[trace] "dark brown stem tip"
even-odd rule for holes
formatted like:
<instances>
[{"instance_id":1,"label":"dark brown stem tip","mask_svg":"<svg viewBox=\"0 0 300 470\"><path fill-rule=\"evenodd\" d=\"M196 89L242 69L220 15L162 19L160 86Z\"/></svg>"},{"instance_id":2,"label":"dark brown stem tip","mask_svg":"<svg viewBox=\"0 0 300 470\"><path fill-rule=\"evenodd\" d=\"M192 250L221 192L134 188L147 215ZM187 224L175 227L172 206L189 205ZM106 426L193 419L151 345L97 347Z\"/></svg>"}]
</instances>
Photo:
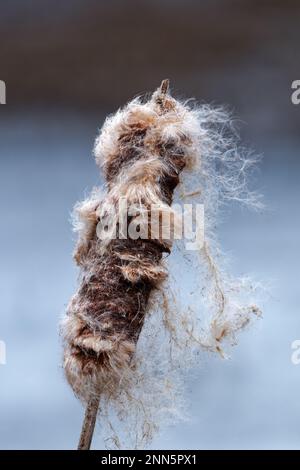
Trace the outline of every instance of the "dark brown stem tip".
<instances>
[{"instance_id":1,"label":"dark brown stem tip","mask_svg":"<svg viewBox=\"0 0 300 470\"><path fill-rule=\"evenodd\" d=\"M167 94L169 89L169 83L170 83L169 79L165 79L161 82L160 89L161 94Z\"/></svg>"}]
</instances>

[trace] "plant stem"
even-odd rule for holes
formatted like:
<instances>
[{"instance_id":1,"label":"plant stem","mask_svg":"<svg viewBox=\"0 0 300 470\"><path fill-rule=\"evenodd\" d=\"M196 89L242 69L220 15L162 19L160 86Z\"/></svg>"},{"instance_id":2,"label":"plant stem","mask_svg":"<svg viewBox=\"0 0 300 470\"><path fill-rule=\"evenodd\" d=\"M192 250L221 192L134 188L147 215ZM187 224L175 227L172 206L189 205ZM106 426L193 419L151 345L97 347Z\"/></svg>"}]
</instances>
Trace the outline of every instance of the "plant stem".
<instances>
[{"instance_id":1,"label":"plant stem","mask_svg":"<svg viewBox=\"0 0 300 470\"><path fill-rule=\"evenodd\" d=\"M165 79L161 82L160 89L161 93L163 94L167 94L169 89L169 79Z\"/></svg>"},{"instance_id":2,"label":"plant stem","mask_svg":"<svg viewBox=\"0 0 300 470\"><path fill-rule=\"evenodd\" d=\"M96 421L99 405L100 397L93 397L88 401L86 409L82 429L78 446L78 450L89 450L91 445L92 440Z\"/></svg>"}]
</instances>

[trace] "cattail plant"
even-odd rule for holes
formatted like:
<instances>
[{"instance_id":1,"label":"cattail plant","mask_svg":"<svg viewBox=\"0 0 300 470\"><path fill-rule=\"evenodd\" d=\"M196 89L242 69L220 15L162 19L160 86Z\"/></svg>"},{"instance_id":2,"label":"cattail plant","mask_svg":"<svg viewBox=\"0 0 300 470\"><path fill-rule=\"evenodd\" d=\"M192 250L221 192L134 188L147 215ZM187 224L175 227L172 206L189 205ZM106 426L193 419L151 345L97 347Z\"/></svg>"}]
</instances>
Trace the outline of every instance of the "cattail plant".
<instances>
[{"instance_id":1,"label":"cattail plant","mask_svg":"<svg viewBox=\"0 0 300 470\"><path fill-rule=\"evenodd\" d=\"M228 115L220 109L213 109L205 105L198 107L174 99L168 91L168 81L164 80L148 101L137 98L106 120L95 145L95 161L102 169L106 182L105 192L95 189L89 198L75 206L75 229L80 233L74 256L81 272L79 288L71 300L62 324L64 343L64 368L66 377L75 394L87 407L78 449L89 449L97 416L107 421L115 446L121 445L118 433L114 432L113 419L123 422L126 434L135 433L135 447L139 447L151 439L164 413L176 415L182 384L179 371L193 367L199 348L224 353L221 345L226 339L234 343L236 331L246 325L259 310L253 302L246 303L246 280L232 280L224 271L215 234L217 214L224 201L236 200L257 205L256 196L248 190L244 173L251 161L238 150L231 136ZM195 200L205 205L205 239L198 252L183 256L183 265L189 257L201 298L193 303L183 300L184 305L176 305L182 289L179 281L167 280L172 261L168 263L173 243L176 212L172 206L173 201ZM163 234L163 219L167 215L172 222L170 237ZM128 226L138 228L139 237L128 236ZM149 223L154 210L156 227ZM125 222L126 234L121 226L120 219ZM122 199L126 200L126 207L119 204ZM132 420L131 432L127 425Z\"/></svg>"}]
</instances>

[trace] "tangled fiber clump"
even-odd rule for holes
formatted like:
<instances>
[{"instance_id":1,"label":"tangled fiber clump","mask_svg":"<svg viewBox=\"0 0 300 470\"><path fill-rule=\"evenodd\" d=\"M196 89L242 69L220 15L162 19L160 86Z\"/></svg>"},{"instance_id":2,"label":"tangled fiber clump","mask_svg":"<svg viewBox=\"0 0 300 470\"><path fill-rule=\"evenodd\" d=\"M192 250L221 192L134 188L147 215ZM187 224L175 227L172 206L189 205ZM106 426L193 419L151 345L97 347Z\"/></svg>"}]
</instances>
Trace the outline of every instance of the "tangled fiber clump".
<instances>
[{"instance_id":1,"label":"tangled fiber clump","mask_svg":"<svg viewBox=\"0 0 300 470\"><path fill-rule=\"evenodd\" d=\"M194 107L170 97L165 80L148 101L137 98L106 120L95 145L96 162L103 170L106 181L106 194L95 189L89 198L75 207L75 228L80 234L74 257L81 270L80 284L77 292L71 300L62 325L65 344L64 361L65 374L76 395L87 404L92 397L100 397L100 413L107 425L107 445L123 446L123 436L135 447L142 447L150 440L162 421L172 419L180 414L182 391L182 370L186 371L195 364L195 358L200 348L223 353L221 343L226 339L234 343L236 331L244 327L259 310L251 300L246 304L246 292L254 293L253 287L244 280L234 280L224 273L215 233L216 217L222 203L232 199L258 205L256 196L248 190L245 172L252 161L238 151L231 135L228 115L223 111L206 106ZM172 236L165 238L161 230L161 214L167 214L175 222L177 212L171 207L174 200L204 203L205 215L205 241L199 251L186 254L183 266L179 259L181 248L177 243L178 256L170 257L169 264L176 280L168 279L167 259L173 246ZM158 214L156 235L146 238L126 238L120 229L119 220L110 208L118 208L120 217L120 201L121 197L137 210L133 213L124 208L121 216L131 225L136 221L140 231L149 231L150 209L154 207ZM116 238L109 231L100 240L98 227L110 226L116 229ZM184 281L188 290L194 284L199 297L188 301ZM118 423L118 433L114 432L117 420L123 423L123 433ZM182 305L178 305L180 294L174 295L175 289L183 295ZM185 262L188 266L183 280Z\"/></svg>"}]
</instances>

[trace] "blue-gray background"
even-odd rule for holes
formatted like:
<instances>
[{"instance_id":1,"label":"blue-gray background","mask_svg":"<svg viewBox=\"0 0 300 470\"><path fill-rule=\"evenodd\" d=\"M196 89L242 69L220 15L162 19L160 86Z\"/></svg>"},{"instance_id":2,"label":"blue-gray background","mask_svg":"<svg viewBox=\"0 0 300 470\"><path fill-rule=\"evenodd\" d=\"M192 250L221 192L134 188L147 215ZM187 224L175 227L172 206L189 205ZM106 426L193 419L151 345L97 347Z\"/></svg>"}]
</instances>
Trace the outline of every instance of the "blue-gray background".
<instances>
[{"instance_id":1,"label":"blue-gray background","mask_svg":"<svg viewBox=\"0 0 300 470\"><path fill-rule=\"evenodd\" d=\"M291 342L300 338L299 257L299 142L300 107L291 103L291 81L300 79L299 60L299 1L191 1L69 1L20 1L0 2L0 78L7 84L7 105L0 107L1 212L0 273L0 337L7 345L7 365L0 365L0 449L70 449L76 446L82 418L82 409L64 380L61 368L61 347L58 335L58 321L75 288L77 273L71 258L74 241L69 222L72 205L100 181L91 153L94 137L105 116L136 94L154 89L162 78L169 77L176 94L210 102L229 104L241 119L243 140L265 156L255 183L264 194L268 210L262 214L253 214L238 210L229 213L220 230L221 243L233 256L233 270L238 273L252 273L270 287L265 303L263 319L240 337L239 345L232 350L231 361L223 361L218 358L205 361L198 377L187 384L191 420L163 431L153 442L153 448L200 448L211 449L266 448L300 448L300 367L291 363ZM96 449L105 446L97 436L93 442Z\"/></svg>"}]
</instances>

